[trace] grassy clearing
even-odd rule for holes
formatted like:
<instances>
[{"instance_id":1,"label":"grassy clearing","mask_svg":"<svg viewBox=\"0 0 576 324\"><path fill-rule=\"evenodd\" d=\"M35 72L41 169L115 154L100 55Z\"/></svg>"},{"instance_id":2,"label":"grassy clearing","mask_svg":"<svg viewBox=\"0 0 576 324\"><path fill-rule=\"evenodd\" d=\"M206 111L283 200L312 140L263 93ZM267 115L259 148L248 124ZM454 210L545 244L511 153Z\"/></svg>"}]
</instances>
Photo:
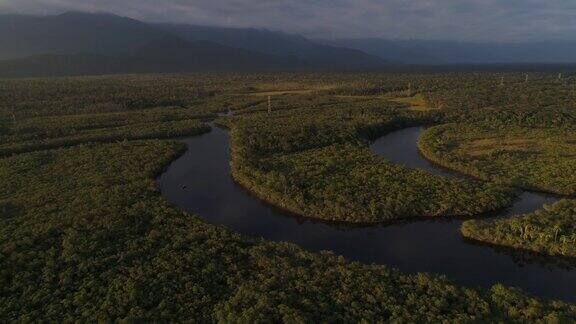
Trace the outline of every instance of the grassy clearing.
<instances>
[{"instance_id":1,"label":"grassy clearing","mask_svg":"<svg viewBox=\"0 0 576 324\"><path fill-rule=\"evenodd\" d=\"M281 82L277 83L266 83L258 84L257 86L248 88L242 93L239 95L244 95L260 97L290 95L288 94L299 95L305 95L324 92L330 90L336 89L338 85L330 84L305 84L294 82Z\"/></svg>"},{"instance_id":2,"label":"grassy clearing","mask_svg":"<svg viewBox=\"0 0 576 324\"><path fill-rule=\"evenodd\" d=\"M496 128L484 125L450 124L429 128L419 141L419 146L426 157L442 165L486 180L495 181L529 189L541 190L559 194L572 195L576 194L576 164L574 160L576 156L576 146L572 142L576 135L572 129L552 128L533 128L513 126L505 128Z\"/></svg>"},{"instance_id":3,"label":"grassy clearing","mask_svg":"<svg viewBox=\"0 0 576 324\"><path fill-rule=\"evenodd\" d=\"M320 90L312 89L307 89L305 90L279 90L273 91L253 92L248 93L245 95L256 96L275 96L291 94L311 94Z\"/></svg>"},{"instance_id":4,"label":"grassy clearing","mask_svg":"<svg viewBox=\"0 0 576 324\"><path fill-rule=\"evenodd\" d=\"M542 142L542 139L516 138L487 138L483 139L473 140L460 143L457 148L458 154L465 155L472 157L478 157L486 155L491 155L497 151L508 152L523 152L527 153L531 152L535 154L543 153L551 148L549 144Z\"/></svg>"},{"instance_id":5,"label":"grassy clearing","mask_svg":"<svg viewBox=\"0 0 576 324\"><path fill-rule=\"evenodd\" d=\"M425 99L425 97L420 94L417 94L411 97L401 97L389 98L388 100L399 103L407 105L409 110L418 111L428 111L435 108L433 108L429 107Z\"/></svg>"}]
</instances>

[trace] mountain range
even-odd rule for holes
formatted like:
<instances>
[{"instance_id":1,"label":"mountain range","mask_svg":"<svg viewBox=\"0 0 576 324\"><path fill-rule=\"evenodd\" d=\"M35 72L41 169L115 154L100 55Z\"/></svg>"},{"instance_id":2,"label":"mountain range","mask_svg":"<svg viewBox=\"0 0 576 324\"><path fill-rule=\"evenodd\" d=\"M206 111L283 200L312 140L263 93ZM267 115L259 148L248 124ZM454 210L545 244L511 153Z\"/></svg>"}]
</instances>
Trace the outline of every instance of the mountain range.
<instances>
[{"instance_id":1,"label":"mountain range","mask_svg":"<svg viewBox=\"0 0 576 324\"><path fill-rule=\"evenodd\" d=\"M371 55L359 50L337 45L323 44L312 41L302 36L278 32L255 29L227 28L176 24L159 24L158 27L165 31L188 41L201 40L208 40L228 46L278 56L292 56L302 59L311 67L323 69L357 69L381 67L386 66L386 61L375 55Z\"/></svg>"},{"instance_id":2,"label":"mountain range","mask_svg":"<svg viewBox=\"0 0 576 324\"><path fill-rule=\"evenodd\" d=\"M87 73L98 74L98 65L102 63L102 73L163 72L274 70L331 69L354 69L379 67L385 65L384 60L358 50L314 43L302 37L259 30L160 24L152 24L110 14L98 14L70 12L58 15L39 17L35 16L13 15L0 15L0 76L65 75Z\"/></svg>"},{"instance_id":3,"label":"mountain range","mask_svg":"<svg viewBox=\"0 0 576 324\"><path fill-rule=\"evenodd\" d=\"M488 64L567 63L576 62L576 42L488 43L441 41L367 39L312 40L302 36L260 29L215 27L184 24L149 23L111 14L69 12L53 16L0 15L0 77L124 73L158 72L229 71L317 70L397 69L411 65Z\"/></svg>"}]
</instances>

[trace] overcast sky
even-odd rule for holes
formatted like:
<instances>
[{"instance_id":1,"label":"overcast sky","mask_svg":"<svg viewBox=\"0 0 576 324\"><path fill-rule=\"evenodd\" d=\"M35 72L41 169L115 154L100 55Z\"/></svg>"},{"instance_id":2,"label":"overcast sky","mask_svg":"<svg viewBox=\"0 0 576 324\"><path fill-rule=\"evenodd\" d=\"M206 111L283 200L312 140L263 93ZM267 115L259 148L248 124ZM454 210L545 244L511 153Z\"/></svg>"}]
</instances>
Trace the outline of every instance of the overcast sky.
<instances>
[{"instance_id":1,"label":"overcast sky","mask_svg":"<svg viewBox=\"0 0 576 324\"><path fill-rule=\"evenodd\" d=\"M116 0L0 0L0 13L52 14L67 11L103 11L147 21L164 22L175 22L208 25L263 28L303 34L310 37L335 38L355 38L374 37L394 39L432 39L486 41L510 41L576 39L576 0L402 0Z\"/></svg>"}]
</instances>

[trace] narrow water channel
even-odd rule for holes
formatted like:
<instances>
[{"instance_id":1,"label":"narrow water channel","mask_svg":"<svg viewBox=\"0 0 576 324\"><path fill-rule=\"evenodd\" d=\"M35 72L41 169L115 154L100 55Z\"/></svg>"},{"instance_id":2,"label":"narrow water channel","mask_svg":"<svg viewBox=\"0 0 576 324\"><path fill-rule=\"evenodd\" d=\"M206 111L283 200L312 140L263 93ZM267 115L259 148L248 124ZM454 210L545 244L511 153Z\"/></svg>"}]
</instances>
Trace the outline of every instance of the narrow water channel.
<instances>
[{"instance_id":1,"label":"narrow water channel","mask_svg":"<svg viewBox=\"0 0 576 324\"><path fill-rule=\"evenodd\" d=\"M462 238L459 231L462 220L435 219L365 227L336 225L287 215L256 199L232 181L230 174L230 153L228 132L214 126L210 133L185 139L188 149L186 153L171 164L165 173L159 177L158 184L163 196L174 205L188 212L197 214L209 223L222 225L238 233L272 240L293 242L310 251L330 250L350 260L387 265L408 273L427 272L442 274L457 284L473 287L489 287L496 283L518 287L537 296L576 302L576 270L573 265L553 257L537 257L532 254L474 244ZM417 149L417 139L424 128L412 127L385 135L370 146L371 150L393 162L416 168L420 168L441 176L458 176L434 166L421 157ZM544 204L555 201L554 197L525 191L516 203L500 216L529 212L539 208Z\"/></svg>"}]
</instances>

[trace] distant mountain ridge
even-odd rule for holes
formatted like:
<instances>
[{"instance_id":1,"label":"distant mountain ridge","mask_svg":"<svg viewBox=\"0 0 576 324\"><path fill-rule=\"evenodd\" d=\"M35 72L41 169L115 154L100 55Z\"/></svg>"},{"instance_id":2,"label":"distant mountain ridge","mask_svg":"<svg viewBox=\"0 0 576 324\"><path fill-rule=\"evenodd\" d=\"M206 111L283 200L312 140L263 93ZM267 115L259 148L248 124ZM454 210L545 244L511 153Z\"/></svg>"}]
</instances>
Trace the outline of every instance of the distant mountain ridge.
<instances>
[{"instance_id":1,"label":"distant mountain ridge","mask_svg":"<svg viewBox=\"0 0 576 324\"><path fill-rule=\"evenodd\" d=\"M10 15L0 16L0 61L0 78L4 69L10 70L10 75L18 74L13 66L20 66L27 75L33 75L36 68L42 75L51 70L55 75L72 73L75 67L82 72L86 69L79 66L90 66L93 73L98 74L98 64L102 64L102 73L114 73L112 66L116 66L119 74L128 71L184 72L199 71L250 70L336 69L340 70L379 67L385 64L384 60L357 50L316 44L302 37L255 30L240 30L205 27L201 33L191 33L191 29L198 31L198 27L183 25L167 25L151 24L111 14L101 14L70 12L58 15L38 17L34 16ZM270 46L255 46L262 41L262 35L268 35ZM227 40L222 35L223 29L233 36ZM247 34L244 38L233 39L238 36L238 32ZM50 68L41 69L43 59ZM62 73L58 73L56 62L62 67ZM126 69L116 62L124 62ZM66 57L71 60L67 66Z\"/></svg>"},{"instance_id":2,"label":"distant mountain ridge","mask_svg":"<svg viewBox=\"0 0 576 324\"><path fill-rule=\"evenodd\" d=\"M311 66L330 69L371 68L385 65L385 60L374 55L370 55L360 50L339 46L319 44L299 35L295 35L279 32L256 29L215 27L177 24L156 24L163 30L189 41L202 40L211 41L225 45L273 55L289 55L297 57L305 61Z\"/></svg>"},{"instance_id":3,"label":"distant mountain ridge","mask_svg":"<svg viewBox=\"0 0 576 324\"><path fill-rule=\"evenodd\" d=\"M8 59L21 58L29 56L49 54L53 55L87 53L98 55L123 56L130 56L138 48L155 39L164 37L166 33L145 23L133 19L107 14L94 14L71 12L58 15L38 17L34 16L0 16L0 59Z\"/></svg>"},{"instance_id":4,"label":"distant mountain ridge","mask_svg":"<svg viewBox=\"0 0 576 324\"><path fill-rule=\"evenodd\" d=\"M136 58L144 59L148 61L162 63L167 71L195 71L228 70L273 69L278 67L293 68L293 69L304 68L307 66L305 62L295 57L270 55L223 45L209 41L185 41L178 37L169 35L164 37L150 42L138 49L135 54Z\"/></svg>"},{"instance_id":5,"label":"distant mountain ridge","mask_svg":"<svg viewBox=\"0 0 576 324\"><path fill-rule=\"evenodd\" d=\"M373 38L363 39L317 40L321 43L358 49L367 53L378 56L392 62L401 62L407 64L421 64L425 65L446 64L508 64L545 63L576 63L576 40L572 42L566 41L533 42L517 43L483 43L448 41L408 40L389 40Z\"/></svg>"}]
</instances>

